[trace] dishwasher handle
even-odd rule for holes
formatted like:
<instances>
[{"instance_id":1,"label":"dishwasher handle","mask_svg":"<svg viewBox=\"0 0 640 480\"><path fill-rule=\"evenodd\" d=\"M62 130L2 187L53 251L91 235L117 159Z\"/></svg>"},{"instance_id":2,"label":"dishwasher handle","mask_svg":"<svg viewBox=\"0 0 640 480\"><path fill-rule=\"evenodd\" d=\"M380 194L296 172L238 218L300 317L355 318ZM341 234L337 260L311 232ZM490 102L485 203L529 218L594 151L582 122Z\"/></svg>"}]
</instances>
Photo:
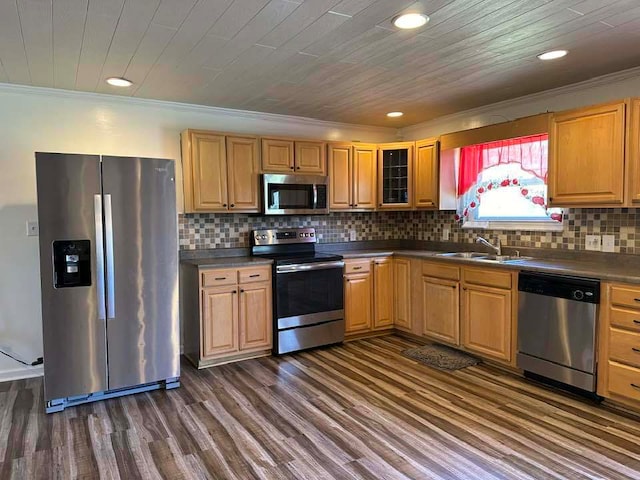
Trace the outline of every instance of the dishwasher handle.
<instances>
[{"instance_id":1,"label":"dishwasher handle","mask_svg":"<svg viewBox=\"0 0 640 480\"><path fill-rule=\"evenodd\" d=\"M583 303L599 304L600 300L600 281L596 279L534 272L524 271L519 273L518 289L520 292L570 300Z\"/></svg>"}]
</instances>

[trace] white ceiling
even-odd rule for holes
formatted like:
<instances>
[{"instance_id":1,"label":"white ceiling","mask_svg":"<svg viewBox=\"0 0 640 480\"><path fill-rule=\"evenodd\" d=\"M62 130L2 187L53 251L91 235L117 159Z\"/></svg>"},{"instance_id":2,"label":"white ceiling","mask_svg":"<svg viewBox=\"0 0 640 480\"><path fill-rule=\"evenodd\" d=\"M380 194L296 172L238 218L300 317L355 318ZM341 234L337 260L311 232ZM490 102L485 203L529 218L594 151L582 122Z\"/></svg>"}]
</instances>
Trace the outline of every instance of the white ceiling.
<instances>
[{"instance_id":1,"label":"white ceiling","mask_svg":"<svg viewBox=\"0 0 640 480\"><path fill-rule=\"evenodd\" d=\"M78 90L303 116L352 123L403 127L450 113L576 82L640 64L640 0L433 0L418 2L402 0L0 0L0 82ZM400 12L417 10L428 14L432 21L417 31L399 31L391 26L391 19ZM567 58L544 63L534 57L540 52L558 48L571 50ZM135 82L133 87L122 90L105 84L106 77L123 76ZM395 109L406 112L404 118L389 120L384 114Z\"/></svg>"}]
</instances>

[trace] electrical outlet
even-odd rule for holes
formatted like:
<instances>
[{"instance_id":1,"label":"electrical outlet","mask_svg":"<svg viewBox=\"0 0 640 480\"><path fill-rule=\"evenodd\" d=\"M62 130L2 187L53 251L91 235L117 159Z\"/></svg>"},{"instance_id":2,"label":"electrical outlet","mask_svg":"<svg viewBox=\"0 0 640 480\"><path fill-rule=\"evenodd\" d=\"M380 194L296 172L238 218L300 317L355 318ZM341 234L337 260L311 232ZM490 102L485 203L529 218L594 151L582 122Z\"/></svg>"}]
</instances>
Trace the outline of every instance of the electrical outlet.
<instances>
[{"instance_id":1,"label":"electrical outlet","mask_svg":"<svg viewBox=\"0 0 640 480\"><path fill-rule=\"evenodd\" d=\"M601 239L600 235L586 235L585 238L585 250L596 251L600 251L601 249Z\"/></svg>"},{"instance_id":2,"label":"electrical outlet","mask_svg":"<svg viewBox=\"0 0 640 480\"><path fill-rule=\"evenodd\" d=\"M350 230L349 235L349 241L356 241L357 239L357 237L356 230Z\"/></svg>"},{"instance_id":3,"label":"electrical outlet","mask_svg":"<svg viewBox=\"0 0 640 480\"><path fill-rule=\"evenodd\" d=\"M615 252L615 235L603 235L602 238L602 251L605 252Z\"/></svg>"},{"instance_id":4,"label":"electrical outlet","mask_svg":"<svg viewBox=\"0 0 640 480\"><path fill-rule=\"evenodd\" d=\"M27 221L26 226L26 235L29 236L38 236L39 232L38 223L37 221Z\"/></svg>"},{"instance_id":5,"label":"electrical outlet","mask_svg":"<svg viewBox=\"0 0 640 480\"><path fill-rule=\"evenodd\" d=\"M442 234L442 240L444 241L448 241L450 238L450 228L448 227L443 227Z\"/></svg>"}]
</instances>

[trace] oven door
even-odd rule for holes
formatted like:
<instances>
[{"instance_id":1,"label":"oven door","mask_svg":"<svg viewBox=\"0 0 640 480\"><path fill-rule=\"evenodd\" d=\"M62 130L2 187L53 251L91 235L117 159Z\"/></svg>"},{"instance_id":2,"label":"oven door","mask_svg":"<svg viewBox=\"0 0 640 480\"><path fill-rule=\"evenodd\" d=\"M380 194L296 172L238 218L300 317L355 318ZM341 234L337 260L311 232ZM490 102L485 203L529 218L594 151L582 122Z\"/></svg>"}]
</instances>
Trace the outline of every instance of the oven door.
<instances>
[{"instance_id":1,"label":"oven door","mask_svg":"<svg viewBox=\"0 0 640 480\"><path fill-rule=\"evenodd\" d=\"M265 174L263 183L264 197L264 213L272 215L293 214L315 214L328 213L327 200L327 176L285 175Z\"/></svg>"},{"instance_id":2,"label":"oven door","mask_svg":"<svg viewBox=\"0 0 640 480\"><path fill-rule=\"evenodd\" d=\"M276 270L276 308L277 326L278 330L317 324L343 318L343 273L344 261L332 261L328 262L278 266Z\"/></svg>"}]
</instances>

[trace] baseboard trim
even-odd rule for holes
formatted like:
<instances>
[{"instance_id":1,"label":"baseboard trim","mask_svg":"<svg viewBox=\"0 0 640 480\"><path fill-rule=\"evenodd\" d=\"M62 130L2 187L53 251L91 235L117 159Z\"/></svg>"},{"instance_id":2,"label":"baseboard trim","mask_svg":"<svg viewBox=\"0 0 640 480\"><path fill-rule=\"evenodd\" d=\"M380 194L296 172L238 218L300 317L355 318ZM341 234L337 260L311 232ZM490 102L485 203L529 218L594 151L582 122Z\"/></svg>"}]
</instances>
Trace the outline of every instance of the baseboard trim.
<instances>
[{"instance_id":1,"label":"baseboard trim","mask_svg":"<svg viewBox=\"0 0 640 480\"><path fill-rule=\"evenodd\" d=\"M0 371L0 382L4 382L23 379L43 376L44 371L42 365L38 366L32 367L23 367L12 369L4 370Z\"/></svg>"}]
</instances>

